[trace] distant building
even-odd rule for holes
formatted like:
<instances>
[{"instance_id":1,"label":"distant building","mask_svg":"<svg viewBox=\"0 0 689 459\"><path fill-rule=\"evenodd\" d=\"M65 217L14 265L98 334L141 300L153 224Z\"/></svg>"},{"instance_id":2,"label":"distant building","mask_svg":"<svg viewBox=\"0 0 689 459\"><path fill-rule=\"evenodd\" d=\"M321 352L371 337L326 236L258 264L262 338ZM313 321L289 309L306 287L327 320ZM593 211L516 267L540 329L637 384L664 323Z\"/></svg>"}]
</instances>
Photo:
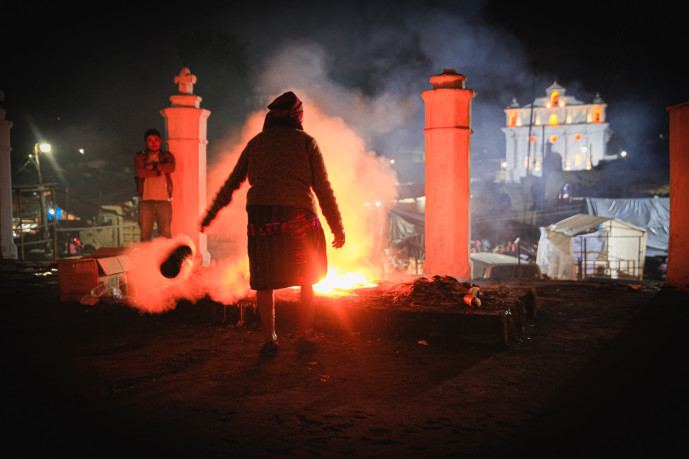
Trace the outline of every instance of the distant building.
<instances>
[{"instance_id":1,"label":"distant building","mask_svg":"<svg viewBox=\"0 0 689 459\"><path fill-rule=\"evenodd\" d=\"M546 89L546 97L536 98L532 104L520 106L515 99L509 107L505 109L506 119L506 127L502 128L506 141L505 182L510 183L518 183L527 175L542 177L545 171L574 171L591 169L603 161L616 159L617 155L608 154L606 145L613 134L606 120L606 105L597 93L592 103L586 105L574 97L566 95L566 89L556 83Z\"/></svg>"}]
</instances>

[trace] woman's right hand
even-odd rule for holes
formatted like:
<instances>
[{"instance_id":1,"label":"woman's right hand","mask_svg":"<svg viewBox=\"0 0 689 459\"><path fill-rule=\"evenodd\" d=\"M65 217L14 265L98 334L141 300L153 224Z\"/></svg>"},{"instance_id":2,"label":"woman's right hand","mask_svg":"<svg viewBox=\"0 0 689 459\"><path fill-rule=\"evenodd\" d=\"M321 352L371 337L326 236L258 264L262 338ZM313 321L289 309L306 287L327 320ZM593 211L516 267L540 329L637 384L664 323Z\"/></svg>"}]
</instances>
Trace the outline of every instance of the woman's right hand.
<instances>
[{"instance_id":1,"label":"woman's right hand","mask_svg":"<svg viewBox=\"0 0 689 459\"><path fill-rule=\"evenodd\" d=\"M204 233L206 228L209 226L213 219L207 213L199 223L199 232Z\"/></svg>"}]
</instances>

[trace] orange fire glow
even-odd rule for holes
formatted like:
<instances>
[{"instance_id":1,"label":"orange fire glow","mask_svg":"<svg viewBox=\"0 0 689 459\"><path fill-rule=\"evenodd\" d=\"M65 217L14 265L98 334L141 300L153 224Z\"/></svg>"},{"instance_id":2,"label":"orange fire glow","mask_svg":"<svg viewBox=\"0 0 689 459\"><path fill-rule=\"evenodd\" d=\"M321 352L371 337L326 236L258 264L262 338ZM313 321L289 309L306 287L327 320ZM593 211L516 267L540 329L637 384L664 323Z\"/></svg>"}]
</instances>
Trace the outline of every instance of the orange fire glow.
<instances>
[{"instance_id":1,"label":"orange fire glow","mask_svg":"<svg viewBox=\"0 0 689 459\"><path fill-rule=\"evenodd\" d=\"M377 285L369 279L365 273L361 272L341 272L336 268L331 268L326 278L314 285L314 291L327 296L346 294L350 289L359 288L373 287Z\"/></svg>"},{"instance_id":2,"label":"orange fire glow","mask_svg":"<svg viewBox=\"0 0 689 459\"><path fill-rule=\"evenodd\" d=\"M386 214L385 206L371 205L376 202L387 202L396 198L396 177L388 161L367 150L364 141L340 119L327 116L313 103L303 98L305 107L304 130L316 138L324 157L328 172L343 218L347 239L344 247L336 250L329 246L332 238L324 218L320 216L325 227L328 244L328 276L313 288L318 292L332 294L361 285L370 285L373 280L380 277L382 262L378 258L382 251L381 231L384 225ZM208 231L209 239L217 235L236 239L238 250L233 254L215 254L216 258L241 260L248 267L246 255L246 221L245 200L248 187L246 183L236 192L232 203L221 211ZM219 162L209 167L208 184L209 200L213 197L228 175L247 141L260 131L263 122L264 112L258 112L249 119L241 136L226 151Z\"/></svg>"},{"instance_id":3,"label":"orange fire glow","mask_svg":"<svg viewBox=\"0 0 689 459\"><path fill-rule=\"evenodd\" d=\"M364 142L342 119L326 116L316 105L305 98L304 91L295 91L305 103L304 130L315 137L323 153L329 175L342 215L346 233L346 244L340 250L331 248L332 235L323 216L319 215L325 228L328 247L328 276L313 287L316 292L326 295L340 295L353 288L371 286L381 277L383 262L384 225L387 213L385 205L371 205L376 202L385 203L396 199L396 177L388 161L367 150ZM174 308L177 300L184 299L195 301L207 295L215 301L228 304L253 294L249 287L246 226L247 220L245 207L248 184L244 183L234 194L232 203L221 211L206 232L211 250L214 240L233 241L225 251L213 250L210 266L200 267L198 261L184 273L184 278L166 279L159 272L159 264L169 252L179 245L180 238L188 240L183 234L172 240L160 239L134 247L129 253L135 269L130 277L138 289L138 296L132 305L147 312L158 313ZM257 112L249 118L240 135L227 140L228 146L214 163L209 165L207 188L209 203L232 170L245 144L261 130L265 112Z\"/></svg>"}]
</instances>

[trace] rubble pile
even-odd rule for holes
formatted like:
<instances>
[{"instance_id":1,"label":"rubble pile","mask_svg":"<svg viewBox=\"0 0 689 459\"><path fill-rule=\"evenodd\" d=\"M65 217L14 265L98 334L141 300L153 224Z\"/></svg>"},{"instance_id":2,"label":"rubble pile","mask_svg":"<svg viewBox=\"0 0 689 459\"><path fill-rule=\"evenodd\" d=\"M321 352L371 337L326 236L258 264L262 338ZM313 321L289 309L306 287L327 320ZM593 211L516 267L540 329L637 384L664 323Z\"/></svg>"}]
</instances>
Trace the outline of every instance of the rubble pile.
<instances>
[{"instance_id":1,"label":"rubble pile","mask_svg":"<svg viewBox=\"0 0 689 459\"><path fill-rule=\"evenodd\" d=\"M450 312L465 312L482 310L484 306L484 293L479 287L468 282L460 282L449 276L434 276L429 278L424 277L418 278L412 281L392 284L384 282L372 287L351 290L348 295L339 298L338 301L342 301L362 307L386 308L399 310L404 309L414 310L429 309ZM463 299L468 295L472 297L468 303Z\"/></svg>"},{"instance_id":2,"label":"rubble pile","mask_svg":"<svg viewBox=\"0 0 689 459\"><path fill-rule=\"evenodd\" d=\"M461 282L450 276L436 276L430 278L422 277L412 281L392 284L383 282L374 287L350 290L350 294L339 298L338 301L345 301L349 304L361 307L386 308L398 310L431 311L458 313L478 313L485 314L498 313L514 309L515 304L520 304L528 315L533 315L534 311L535 292L533 288L508 286L480 286L467 282Z\"/></svg>"},{"instance_id":3,"label":"rubble pile","mask_svg":"<svg viewBox=\"0 0 689 459\"><path fill-rule=\"evenodd\" d=\"M394 306L423 306L432 304L444 309L452 309L460 306L477 307L466 304L463 299L471 290L474 286L467 282L459 282L455 278L448 276L434 276L430 278L420 278L416 279L411 282L396 284L382 293L382 296L387 299L389 305Z\"/></svg>"},{"instance_id":4,"label":"rubble pile","mask_svg":"<svg viewBox=\"0 0 689 459\"><path fill-rule=\"evenodd\" d=\"M375 286L350 289L344 294L336 296L323 295L318 297L318 328L325 329L332 327L343 327L351 331L416 339L420 337L428 342L463 342L497 344L501 345L522 338L537 311L536 292L534 287L497 285L481 286L466 282L461 282L450 276L418 277L406 282L379 282ZM277 293L282 311L287 307L298 307L299 291L295 289L285 289Z\"/></svg>"}]
</instances>

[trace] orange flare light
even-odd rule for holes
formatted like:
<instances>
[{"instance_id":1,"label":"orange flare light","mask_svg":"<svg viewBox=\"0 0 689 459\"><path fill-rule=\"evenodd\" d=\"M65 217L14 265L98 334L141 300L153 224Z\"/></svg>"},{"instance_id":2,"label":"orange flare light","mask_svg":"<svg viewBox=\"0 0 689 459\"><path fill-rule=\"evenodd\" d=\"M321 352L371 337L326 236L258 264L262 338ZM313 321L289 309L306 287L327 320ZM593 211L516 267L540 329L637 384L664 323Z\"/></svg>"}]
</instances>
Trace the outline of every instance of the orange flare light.
<instances>
[{"instance_id":1,"label":"orange flare light","mask_svg":"<svg viewBox=\"0 0 689 459\"><path fill-rule=\"evenodd\" d=\"M314 291L326 295L340 295L345 294L350 290L356 288L375 287L377 284L371 282L367 279L366 275L360 272L352 272L340 273L339 270L331 269L325 279L314 285Z\"/></svg>"},{"instance_id":2,"label":"orange flare light","mask_svg":"<svg viewBox=\"0 0 689 459\"><path fill-rule=\"evenodd\" d=\"M329 247L333 237L325 219L319 214L327 238L328 276L313 287L316 292L325 295L340 295L353 288L373 286L372 279L379 275L383 264L378 255L383 253L383 245L388 241L384 230L387 217L387 203L397 198L396 177L388 159L376 156L374 152L367 150L365 142L341 118L328 116L313 102L307 99L306 91L295 89L308 109L303 129L316 139L323 154L329 177L341 212L346 233L346 243L340 250ZM231 204L219 212L216 219L207 231L209 241L232 241L224 251L215 250L212 254L213 262L231 267L223 277L228 282L207 283L208 293L214 299L243 294L248 290L248 277L241 279L236 276L241 272L248 272L246 225L246 192L248 188L246 181L233 195ZM265 113L257 112L250 117L240 136L232 140L217 162L209 166L207 191L211 200L226 179L247 142L261 130Z\"/></svg>"}]
</instances>

